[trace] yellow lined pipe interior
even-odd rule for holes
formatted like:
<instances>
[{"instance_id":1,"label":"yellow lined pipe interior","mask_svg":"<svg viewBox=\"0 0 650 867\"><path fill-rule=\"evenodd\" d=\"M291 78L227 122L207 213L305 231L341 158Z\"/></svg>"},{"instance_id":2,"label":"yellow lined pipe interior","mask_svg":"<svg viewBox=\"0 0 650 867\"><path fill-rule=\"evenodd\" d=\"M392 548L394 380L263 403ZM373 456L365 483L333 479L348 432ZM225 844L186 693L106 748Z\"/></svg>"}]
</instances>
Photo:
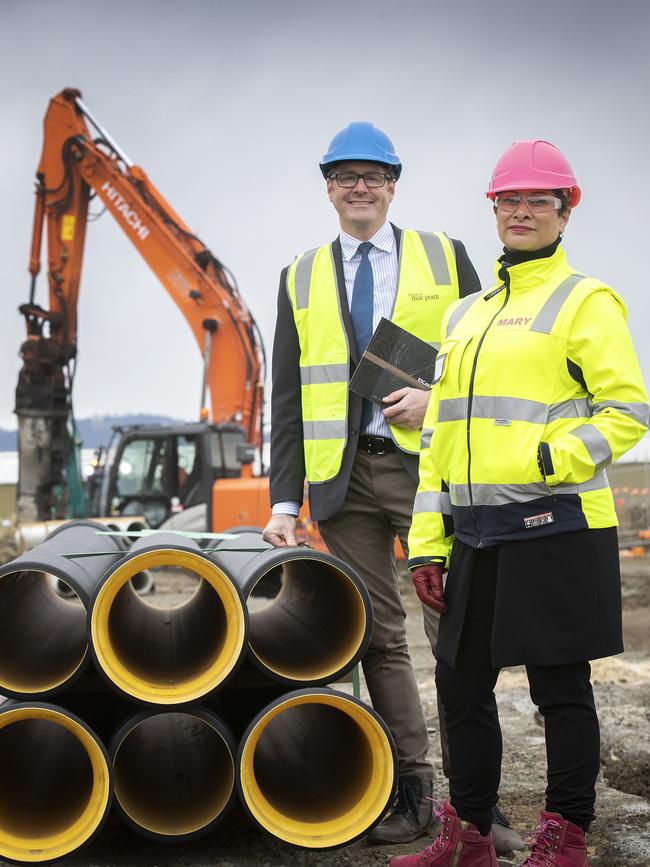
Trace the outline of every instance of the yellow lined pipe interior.
<instances>
[{"instance_id":1,"label":"yellow lined pipe interior","mask_svg":"<svg viewBox=\"0 0 650 867\"><path fill-rule=\"evenodd\" d=\"M60 708L19 703L0 714L0 858L33 863L60 858L74 851L92 836L101 824L109 806L111 790L109 765L104 750L91 732Z\"/></svg>"},{"instance_id":2,"label":"yellow lined pipe interior","mask_svg":"<svg viewBox=\"0 0 650 867\"><path fill-rule=\"evenodd\" d=\"M345 694L327 690L302 690L291 694L268 707L253 725L242 746L239 761L239 785L245 805L255 820L270 833L290 844L308 848L330 848L348 843L366 832L383 813L391 798L395 779L395 761L392 742L386 730L369 710Z\"/></svg>"},{"instance_id":3,"label":"yellow lined pipe interior","mask_svg":"<svg viewBox=\"0 0 650 867\"><path fill-rule=\"evenodd\" d=\"M153 704L176 704L199 699L219 686L237 666L245 649L247 614L235 586L226 573L206 557L188 550L160 547L147 550L127 558L109 574L100 588L92 605L90 634L95 657L104 674L121 690L131 697ZM198 578L197 589L187 601L174 607L162 608L153 606L133 590L130 579L140 572L165 566L187 571Z\"/></svg>"}]
</instances>

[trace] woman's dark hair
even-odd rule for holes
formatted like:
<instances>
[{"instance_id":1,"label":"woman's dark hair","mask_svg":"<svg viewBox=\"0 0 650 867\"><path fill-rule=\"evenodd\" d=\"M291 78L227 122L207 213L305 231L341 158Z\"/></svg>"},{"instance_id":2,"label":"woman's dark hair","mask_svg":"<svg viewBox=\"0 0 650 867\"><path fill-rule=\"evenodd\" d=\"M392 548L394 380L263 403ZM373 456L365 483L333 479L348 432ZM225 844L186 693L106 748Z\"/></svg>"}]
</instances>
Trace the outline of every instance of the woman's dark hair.
<instances>
[{"instance_id":1,"label":"woman's dark hair","mask_svg":"<svg viewBox=\"0 0 650 867\"><path fill-rule=\"evenodd\" d=\"M561 214L565 212L569 208L569 204L570 198L568 189L557 189L553 191L557 197L561 199L562 203L562 207L560 211Z\"/></svg>"}]
</instances>

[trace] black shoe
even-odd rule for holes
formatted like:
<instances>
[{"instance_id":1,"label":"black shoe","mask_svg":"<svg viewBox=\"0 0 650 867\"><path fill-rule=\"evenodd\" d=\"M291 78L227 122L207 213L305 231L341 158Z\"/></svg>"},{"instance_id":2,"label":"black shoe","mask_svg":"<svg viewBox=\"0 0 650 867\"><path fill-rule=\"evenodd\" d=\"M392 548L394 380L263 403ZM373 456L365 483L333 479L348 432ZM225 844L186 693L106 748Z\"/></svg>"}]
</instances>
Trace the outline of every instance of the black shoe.
<instances>
[{"instance_id":1,"label":"black shoe","mask_svg":"<svg viewBox=\"0 0 650 867\"><path fill-rule=\"evenodd\" d=\"M436 821L432 811L432 783L415 776L404 776L399 779L396 799L393 809L385 819L371 830L367 836L367 841L372 844L404 843L413 841L431 831Z\"/></svg>"},{"instance_id":2,"label":"black shoe","mask_svg":"<svg viewBox=\"0 0 650 867\"><path fill-rule=\"evenodd\" d=\"M512 828L509 819L503 814L499 808L495 805L493 809L493 821L491 827L495 850L498 855L504 855L516 850L525 850L527 847L520 835Z\"/></svg>"}]
</instances>

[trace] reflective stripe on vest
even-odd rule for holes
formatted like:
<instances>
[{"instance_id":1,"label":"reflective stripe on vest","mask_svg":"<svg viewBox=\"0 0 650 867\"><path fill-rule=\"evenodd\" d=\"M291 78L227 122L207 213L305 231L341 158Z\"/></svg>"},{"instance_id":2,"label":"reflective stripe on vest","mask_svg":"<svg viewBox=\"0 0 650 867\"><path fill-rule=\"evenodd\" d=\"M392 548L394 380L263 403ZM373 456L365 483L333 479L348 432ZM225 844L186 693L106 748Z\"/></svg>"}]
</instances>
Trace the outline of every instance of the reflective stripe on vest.
<instances>
[{"instance_id":1,"label":"reflective stripe on vest","mask_svg":"<svg viewBox=\"0 0 650 867\"><path fill-rule=\"evenodd\" d=\"M456 305L449 318L447 325L447 333L451 334L458 323L467 310L473 305L480 293L474 293L466 297Z\"/></svg>"},{"instance_id":2,"label":"reflective stripe on vest","mask_svg":"<svg viewBox=\"0 0 650 867\"><path fill-rule=\"evenodd\" d=\"M450 494L446 492L419 491L416 495L414 500L413 511L414 515L426 512L439 512L450 515L452 514Z\"/></svg>"},{"instance_id":3,"label":"reflective stripe on vest","mask_svg":"<svg viewBox=\"0 0 650 867\"><path fill-rule=\"evenodd\" d=\"M623 402L615 400L611 400L592 405L593 415L611 408L627 414L634 418L638 423L646 426L650 426L650 407L646 404L638 402Z\"/></svg>"},{"instance_id":4,"label":"reflective stripe on vest","mask_svg":"<svg viewBox=\"0 0 650 867\"><path fill-rule=\"evenodd\" d=\"M477 395L472 399L472 417L477 418L493 419L497 422L523 421L544 425L555 419L589 417L591 413L591 404L588 398L567 400L548 406L541 402L520 398ZM464 420L467 416L468 398L442 399L439 404L438 422Z\"/></svg>"},{"instance_id":5,"label":"reflective stripe on vest","mask_svg":"<svg viewBox=\"0 0 650 867\"><path fill-rule=\"evenodd\" d=\"M543 333L551 333L559 313L563 305L579 282L584 279L584 275L578 274L572 274L561 283L554 291L547 300L545 304L535 318L530 328L531 331L535 331Z\"/></svg>"},{"instance_id":6,"label":"reflective stripe on vest","mask_svg":"<svg viewBox=\"0 0 650 867\"><path fill-rule=\"evenodd\" d=\"M518 484L472 484L471 495L468 484L450 484L449 498L452 505L461 507L478 506L501 506L510 503L522 503L549 496L549 488L542 482L533 482ZM609 488L609 484L607 476L604 470L600 470L588 481L579 485L561 484L554 486L553 494L576 494Z\"/></svg>"},{"instance_id":7,"label":"reflective stripe on vest","mask_svg":"<svg viewBox=\"0 0 650 867\"><path fill-rule=\"evenodd\" d=\"M348 387L350 363L350 352L340 307L340 297L346 298L345 288L339 293L331 245L329 244L300 255L288 269L287 290L292 307L300 344L300 366L304 448L307 480L313 484L330 480L338 474L347 440ZM400 250L397 290L391 320L432 345L438 345L442 316L448 305L458 298L459 289L453 245L444 233L422 233L403 229ZM419 452L420 432L390 425L391 434L401 449L415 454Z\"/></svg>"}]
</instances>

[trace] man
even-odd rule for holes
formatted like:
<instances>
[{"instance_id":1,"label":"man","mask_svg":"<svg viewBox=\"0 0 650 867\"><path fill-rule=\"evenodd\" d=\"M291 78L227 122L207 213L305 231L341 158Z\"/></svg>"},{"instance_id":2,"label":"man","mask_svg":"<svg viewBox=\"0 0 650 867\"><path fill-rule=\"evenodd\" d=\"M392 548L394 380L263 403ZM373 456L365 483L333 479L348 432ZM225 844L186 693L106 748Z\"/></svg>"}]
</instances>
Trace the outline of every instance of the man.
<instances>
[{"instance_id":1,"label":"man","mask_svg":"<svg viewBox=\"0 0 650 867\"><path fill-rule=\"evenodd\" d=\"M441 317L451 301L479 290L479 280L462 243L441 234L398 229L386 220L402 167L388 136L368 122L353 122L335 136L320 166L327 183L327 194L339 216L341 232L336 240L299 257L281 274L273 358L270 489L273 513L263 537L275 546L295 546L296 517L302 502L305 477L308 481L310 513L330 551L351 565L366 582L373 602L375 623L372 639L362 664L372 703L394 734L399 760L398 798L391 814L369 834L369 842L410 842L427 832L433 823L431 803L433 768L426 759L428 735L405 636L405 614L399 593L394 553L396 534L405 551L416 489L420 432L430 393L414 388L402 388L386 397L384 410L348 390L349 379L382 315L432 344L438 344ZM425 628L433 648L437 633L438 615L424 608Z\"/></svg>"}]
</instances>

